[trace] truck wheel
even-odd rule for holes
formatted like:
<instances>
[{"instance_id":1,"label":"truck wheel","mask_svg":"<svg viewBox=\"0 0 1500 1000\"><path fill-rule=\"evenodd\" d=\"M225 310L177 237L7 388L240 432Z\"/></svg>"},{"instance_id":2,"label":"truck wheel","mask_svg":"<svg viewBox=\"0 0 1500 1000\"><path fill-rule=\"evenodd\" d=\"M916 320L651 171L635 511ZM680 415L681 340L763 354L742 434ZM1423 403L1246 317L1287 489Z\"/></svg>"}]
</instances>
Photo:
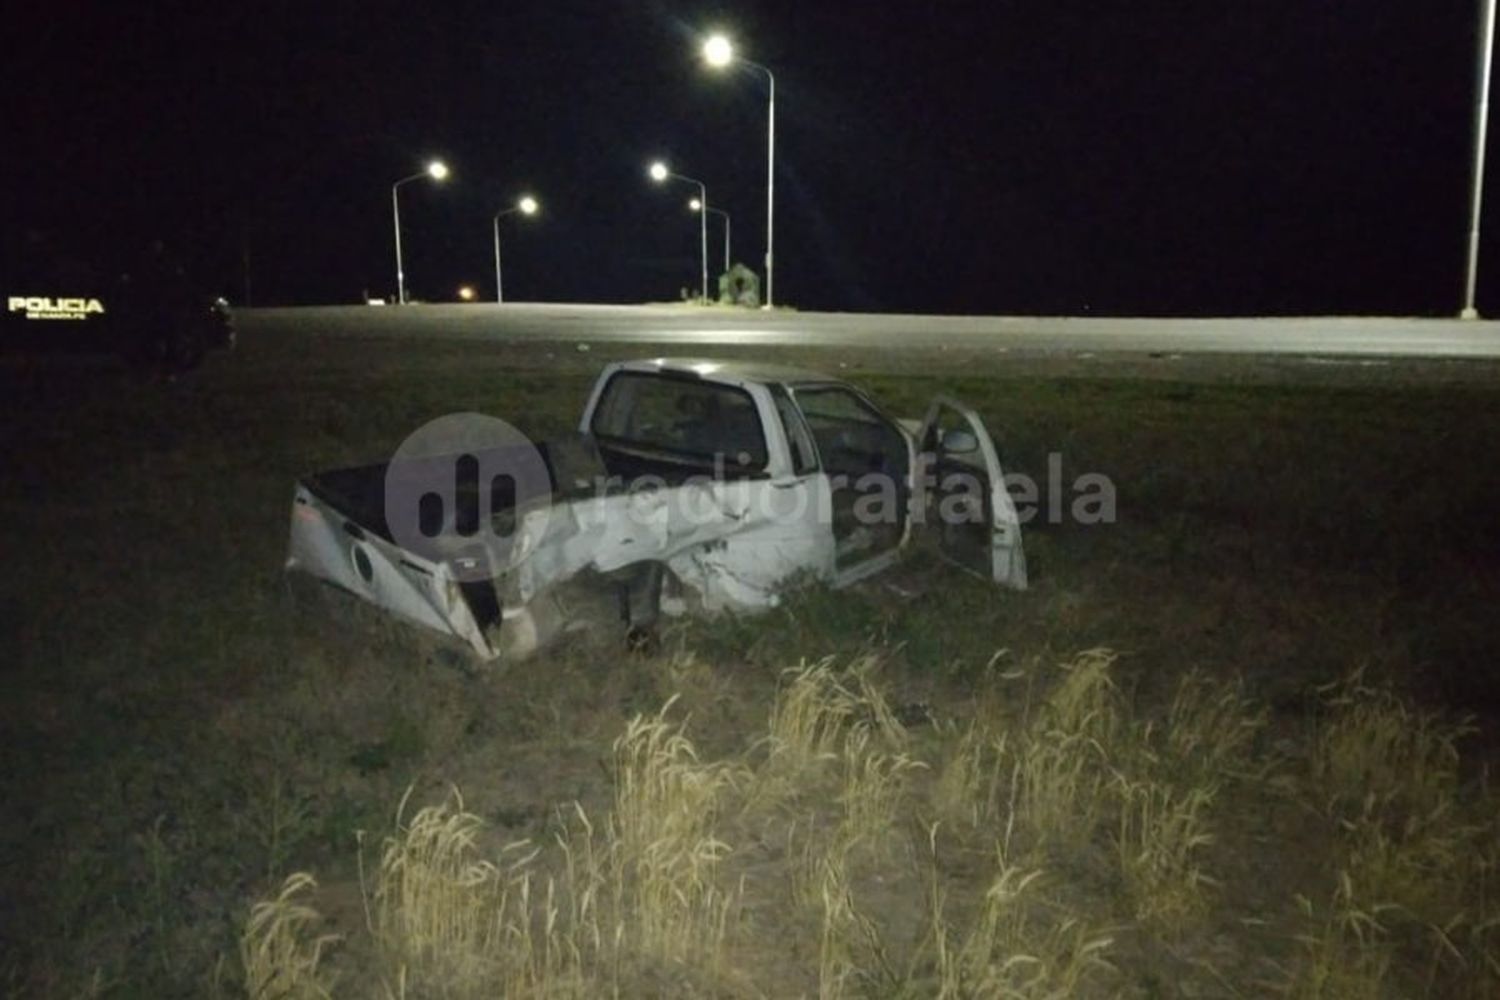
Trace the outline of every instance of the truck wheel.
<instances>
[{"instance_id":1,"label":"truck wheel","mask_svg":"<svg viewBox=\"0 0 1500 1000\"><path fill-rule=\"evenodd\" d=\"M661 597L666 568L661 562L642 563L621 585L621 612L626 625L626 646L629 651L648 655L660 648L657 626L660 616Z\"/></svg>"}]
</instances>

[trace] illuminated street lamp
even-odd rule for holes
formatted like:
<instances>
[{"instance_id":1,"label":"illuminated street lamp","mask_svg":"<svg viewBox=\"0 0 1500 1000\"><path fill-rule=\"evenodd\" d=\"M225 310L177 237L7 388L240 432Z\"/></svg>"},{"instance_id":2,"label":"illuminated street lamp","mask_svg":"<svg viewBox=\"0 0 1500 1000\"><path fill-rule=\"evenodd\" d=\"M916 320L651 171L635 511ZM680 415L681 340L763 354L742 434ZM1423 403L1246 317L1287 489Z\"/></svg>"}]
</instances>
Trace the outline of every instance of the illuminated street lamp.
<instances>
[{"instance_id":1,"label":"illuminated street lamp","mask_svg":"<svg viewBox=\"0 0 1500 1000\"><path fill-rule=\"evenodd\" d=\"M449 169L441 160L432 160L423 171L401 179L394 183L391 188L395 239L396 272L398 283L398 303L404 305L407 301L403 272L398 190L402 185L419 179L428 178L441 182L449 176Z\"/></svg>"},{"instance_id":2,"label":"illuminated street lamp","mask_svg":"<svg viewBox=\"0 0 1500 1000\"><path fill-rule=\"evenodd\" d=\"M767 189L766 202L767 208L765 270L765 309L773 305L773 260L775 110L775 78L769 69L737 54L731 41L723 34L715 33L706 38L702 46L702 54L706 64L712 68L721 69L737 63L764 74L767 80L769 90L768 113L767 172Z\"/></svg>"},{"instance_id":3,"label":"illuminated street lamp","mask_svg":"<svg viewBox=\"0 0 1500 1000\"><path fill-rule=\"evenodd\" d=\"M730 217L728 213L722 210L709 207L706 211L723 217L724 223L724 274L729 271L731 264L730 239L731 227ZM702 212L704 207L700 199L690 199L689 208L695 212Z\"/></svg>"},{"instance_id":4,"label":"illuminated street lamp","mask_svg":"<svg viewBox=\"0 0 1500 1000\"><path fill-rule=\"evenodd\" d=\"M493 218L492 223L494 247L496 290L496 303L503 303L503 294L499 229L499 220L503 217L517 213L529 216L535 215L541 209L537 199L530 195L525 195L519 199L514 206L498 211Z\"/></svg>"},{"instance_id":5,"label":"illuminated street lamp","mask_svg":"<svg viewBox=\"0 0 1500 1000\"><path fill-rule=\"evenodd\" d=\"M696 185L700 190L699 202L706 206L708 202L706 187L701 181L673 172L662 161L656 161L650 165L648 173L652 180L658 183L665 183L669 178ZM701 295L701 300L706 303L708 299L707 232L706 212L700 214Z\"/></svg>"}]
</instances>

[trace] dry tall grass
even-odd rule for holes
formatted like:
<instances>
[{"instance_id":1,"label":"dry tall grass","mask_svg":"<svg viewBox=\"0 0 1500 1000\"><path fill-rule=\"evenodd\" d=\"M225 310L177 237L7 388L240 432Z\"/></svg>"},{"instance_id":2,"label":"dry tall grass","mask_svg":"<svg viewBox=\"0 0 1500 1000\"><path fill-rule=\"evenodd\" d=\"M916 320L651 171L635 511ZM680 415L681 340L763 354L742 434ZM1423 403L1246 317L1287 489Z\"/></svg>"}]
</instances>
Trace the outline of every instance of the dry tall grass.
<instances>
[{"instance_id":1,"label":"dry tall grass","mask_svg":"<svg viewBox=\"0 0 1500 1000\"><path fill-rule=\"evenodd\" d=\"M736 769L726 764L702 764L682 730L664 719L671 702L656 717L633 719L615 745L616 805L600 831L579 806L566 816L552 851L543 851L523 842L502 847L496 862L482 858L479 844L483 821L465 810L456 790L448 802L421 809L387 840L370 898L371 923L386 963L385 990L392 996L592 996L601 990L617 992L663 963L685 969L699 982L713 975L722 955L738 890L721 885L718 870L729 849L713 832L721 798L735 786Z\"/></svg>"},{"instance_id":2,"label":"dry tall grass","mask_svg":"<svg viewBox=\"0 0 1500 1000\"><path fill-rule=\"evenodd\" d=\"M1480 833L1480 846L1469 858L1465 870L1469 904L1463 919L1443 929L1460 953L1464 996L1474 998L1500 996L1500 822L1492 821L1488 828ZM1494 805L1486 788L1481 801Z\"/></svg>"},{"instance_id":3,"label":"dry tall grass","mask_svg":"<svg viewBox=\"0 0 1500 1000\"><path fill-rule=\"evenodd\" d=\"M1208 970L1221 985L1235 980L1209 957L1230 917L1221 833L1256 796L1269 759L1309 808L1300 814L1327 833L1312 846L1336 877L1279 896L1296 915L1281 935L1275 981L1255 984L1297 998L1496 996L1500 977L1500 843L1488 788L1465 783L1457 762L1464 724L1415 709L1394 693L1353 678L1328 692L1326 717L1307 741L1306 765L1259 745L1267 720L1239 683L1189 673L1150 723L1140 722L1113 677L1114 655L1095 649L1034 680L1037 704L907 731L868 658L841 671L829 660L787 671L761 737L725 760L702 761L671 699L657 712L632 718L612 745L613 808L599 824L578 804L557 817L550 843L487 846L484 826L456 794L407 818L404 799L364 899L380 979L363 992L400 1000L428 997L791 994L1043 998L1120 995L1143 948L1162 948L1169 971ZM332 981L306 875L254 909L240 948L251 996L328 997ZM993 709L1000 701L981 692L968 703Z\"/></svg>"},{"instance_id":4,"label":"dry tall grass","mask_svg":"<svg viewBox=\"0 0 1500 1000\"><path fill-rule=\"evenodd\" d=\"M1435 712L1414 708L1389 687L1367 683L1361 669L1323 690L1330 721L1319 731L1314 757L1316 778L1322 783L1331 809L1351 807L1359 811L1369 796L1417 812L1427 811L1452 798L1458 785L1459 742L1474 730L1468 720L1452 721Z\"/></svg>"},{"instance_id":5,"label":"dry tall grass","mask_svg":"<svg viewBox=\"0 0 1500 1000\"><path fill-rule=\"evenodd\" d=\"M317 886L312 875L298 872L288 877L275 898L254 904L240 940L240 954L248 996L254 1000L327 1000L331 995L332 977L321 968L325 949L338 939L337 935L316 933L316 928L323 920L317 910L301 900Z\"/></svg>"},{"instance_id":6,"label":"dry tall grass","mask_svg":"<svg viewBox=\"0 0 1500 1000\"><path fill-rule=\"evenodd\" d=\"M409 821L403 821L406 798L398 809L397 834L387 840L382 852L374 895L375 926L382 940L408 971L431 968L462 973L453 967L481 948L488 932L488 916L499 896L500 872L493 863L477 858L476 839L483 821L464 810L462 799L455 789L451 802L420 809Z\"/></svg>"},{"instance_id":7,"label":"dry tall grass","mask_svg":"<svg viewBox=\"0 0 1500 1000\"><path fill-rule=\"evenodd\" d=\"M1219 682L1200 670L1193 670L1181 677L1159 730L1149 726L1143 742L1156 748L1162 760L1170 769L1172 779L1189 787L1202 787L1234 777L1254 777L1245 773L1255 741L1268 722L1266 710L1256 705L1246 696L1242 678Z\"/></svg>"},{"instance_id":8,"label":"dry tall grass","mask_svg":"<svg viewBox=\"0 0 1500 1000\"><path fill-rule=\"evenodd\" d=\"M1091 649L1059 667L1061 676L1015 742L1011 768L1012 798L1020 821L1029 828L1037 842L1067 847L1090 839L1104 817L1111 760L1119 754L1120 739L1125 731L1123 702L1109 672L1117 658L1112 651Z\"/></svg>"},{"instance_id":9,"label":"dry tall grass","mask_svg":"<svg viewBox=\"0 0 1500 1000\"><path fill-rule=\"evenodd\" d=\"M901 980L882 929L857 903L854 883L871 872L883 870L910 840L901 823L910 810L911 778L928 767L905 751L911 739L871 675L876 663L867 657L837 675L825 663L795 671L779 696L768 723L770 752L756 779L752 805L762 807L769 801L797 800L806 810L803 825L788 832L801 841L799 862L791 873L793 896L815 917L819 936L817 979L820 998L841 997L852 989L887 989Z\"/></svg>"},{"instance_id":10,"label":"dry tall grass","mask_svg":"<svg viewBox=\"0 0 1500 1000\"><path fill-rule=\"evenodd\" d=\"M1209 909L1209 890L1218 883L1207 873L1206 849L1215 842L1213 814L1224 784L1253 777L1248 766L1254 742L1267 721L1266 712L1246 698L1242 680L1218 681L1195 669L1181 677L1165 713L1157 720L1122 728L1113 755L1112 807L1118 811L1113 839L1121 875L1135 917L1154 932L1173 938L1197 922Z\"/></svg>"},{"instance_id":11,"label":"dry tall grass","mask_svg":"<svg viewBox=\"0 0 1500 1000\"><path fill-rule=\"evenodd\" d=\"M1058 911L1047 898L1044 871L1008 861L1004 839L994 846L994 873L986 886L978 915L967 933L955 934L945 918L946 898L934 873L929 901L931 928L927 954L932 968L931 980L921 984L926 992L942 998L1007 997L1023 1000L1076 997L1114 973L1107 956L1114 939L1072 914ZM936 828L929 841L935 854Z\"/></svg>"},{"instance_id":12,"label":"dry tall grass","mask_svg":"<svg viewBox=\"0 0 1500 1000\"><path fill-rule=\"evenodd\" d=\"M932 803L939 816L952 825L971 830L993 825L999 816L1004 770L1008 755L1008 737L1005 731L996 732L987 724L973 720L957 737L951 727L942 742L951 748L942 765L932 791Z\"/></svg>"},{"instance_id":13,"label":"dry tall grass","mask_svg":"<svg viewBox=\"0 0 1500 1000\"><path fill-rule=\"evenodd\" d=\"M766 759L756 772L748 803L761 811L821 790L825 781L843 783L848 776L850 758L849 735L855 729L865 731L864 744L880 746L904 760L910 734L893 713L884 694L872 676L879 664L874 657L864 656L843 670L835 670L832 658L784 671L783 681L771 707L763 745ZM835 768L842 761L842 773Z\"/></svg>"},{"instance_id":14,"label":"dry tall grass","mask_svg":"<svg viewBox=\"0 0 1500 1000\"><path fill-rule=\"evenodd\" d=\"M499 852L500 864L482 857L479 842L483 820L466 810L456 789L447 801L420 809L408 822L403 819L407 797L398 810L396 833L385 841L374 883L365 900L370 923L381 955L383 988L392 997L422 996L477 997L500 991L508 995L556 994L562 982L575 979L577 952L568 939L578 928L558 925L554 883L542 879L543 892L530 865L536 854L526 843L508 845ZM564 958L573 958L573 969L563 970Z\"/></svg>"},{"instance_id":15,"label":"dry tall grass","mask_svg":"<svg viewBox=\"0 0 1500 1000\"><path fill-rule=\"evenodd\" d=\"M1172 936L1180 933L1205 913L1208 907L1207 891L1216 883L1204 870L1203 850L1214 841L1207 817L1215 796L1211 785L1183 789L1154 780L1135 781L1122 775L1117 784L1121 810L1115 841L1119 866L1136 918L1156 931Z\"/></svg>"},{"instance_id":16,"label":"dry tall grass","mask_svg":"<svg viewBox=\"0 0 1500 1000\"><path fill-rule=\"evenodd\" d=\"M1341 872L1329 903L1320 909L1310 898L1299 894L1296 903L1312 927L1296 937L1305 953L1285 988L1286 995L1297 1000L1348 1000L1380 997L1391 966L1392 956L1388 946L1387 929L1383 921L1389 907L1361 905L1354 897L1353 887L1345 874Z\"/></svg>"},{"instance_id":17,"label":"dry tall grass","mask_svg":"<svg viewBox=\"0 0 1500 1000\"><path fill-rule=\"evenodd\" d=\"M768 761L774 770L799 772L833 758L847 724L857 714L859 698L844 686L832 668L832 659L827 659L812 665L802 665L786 673L786 679L771 708L768 729Z\"/></svg>"},{"instance_id":18,"label":"dry tall grass","mask_svg":"<svg viewBox=\"0 0 1500 1000\"><path fill-rule=\"evenodd\" d=\"M925 764L906 755L885 753L872 745L875 741L869 728L859 724L847 735L841 760L843 780L838 799L844 812L836 839L851 848L862 844L878 852L891 837L899 835L898 825L910 775L926 768Z\"/></svg>"},{"instance_id":19,"label":"dry tall grass","mask_svg":"<svg viewBox=\"0 0 1500 1000\"><path fill-rule=\"evenodd\" d=\"M1490 996L1499 982L1495 930L1500 924L1488 881L1497 827L1491 798L1484 786L1464 795L1458 744L1473 730L1469 722L1415 707L1388 686L1370 684L1359 670L1323 690L1327 717L1315 737L1310 771L1317 805L1332 824L1339 875L1326 903L1320 907L1306 895L1297 898L1312 928L1301 936L1305 958L1291 979L1290 993L1304 998L1376 995L1376 984L1388 978L1397 956L1419 950L1431 956L1421 980L1409 975L1411 989L1430 995Z\"/></svg>"},{"instance_id":20,"label":"dry tall grass","mask_svg":"<svg viewBox=\"0 0 1500 1000\"><path fill-rule=\"evenodd\" d=\"M671 698L655 718L634 718L615 744L615 806L609 827L609 863L620 935L643 954L666 961L692 961L703 971L718 969L737 892L720 884L719 869L730 848L713 830L725 797L742 780L743 771L730 763L699 763L694 747L678 726L665 721L673 702Z\"/></svg>"},{"instance_id":21,"label":"dry tall grass","mask_svg":"<svg viewBox=\"0 0 1500 1000\"><path fill-rule=\"evenodd\" d=\"M802 859L802 870L794 876L794 892L817 917L818 936L817 981L820 1000L835 1000L859 985L892 984L896 978L883 936L877 924L856 903L847 844L836 839L816 846L811 841Z\"/></svg>"},{"instance_id":22,"label":"dry tall grass","mask_svg":"<svg viewBox=\"0 0 1500 1000\"><path fill-rule=\"evenodd\" d=\"M1041 705L1034 723L1034 727L1085 737L1104 747L1112 746L1124 723L1124 705L1111 671L1119 658L1113 650L1099 648L1086 651L1058 666L1061 676Z\"/></svg>"}]
</instances>

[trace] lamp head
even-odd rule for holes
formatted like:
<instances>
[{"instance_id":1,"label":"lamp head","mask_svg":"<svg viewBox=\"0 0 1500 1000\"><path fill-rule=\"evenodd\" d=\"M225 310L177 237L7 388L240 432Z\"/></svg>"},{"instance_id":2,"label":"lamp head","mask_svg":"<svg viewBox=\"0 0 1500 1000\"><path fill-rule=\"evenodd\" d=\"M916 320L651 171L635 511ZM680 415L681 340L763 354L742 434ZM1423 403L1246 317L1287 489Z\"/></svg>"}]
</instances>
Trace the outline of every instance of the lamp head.
<instances>
[{"instance_id":1,"label":"lamp head","mask_svg":"<svg viewBox=\"0 0 1500 1000\"><path fill-rule=\"evenodd\" d=\"M734 49L732 44L726 36L720 33L715 33L705 40L702 47L702 53L706 63L710 66L716 68L722 68L727 66L734 60Z\"/></svg>"},{"instance_id":2,"label":"lamp head","mask_svg":"<svg viewBox=\"0 0 1500 1000\"><path fill-rule=\"evenodd\" d=\"M664 162L656 161L651 164L648 171L651 179L657 182L663 182L668 178L670 171Z\"/></svg>"},{"instance_id":3,"label":"lamp head","mask_svg":"<svg viewBox=\"0 0 1500 1000\"><path fill-rule=\"evenodd\" d=\"M521 213L528 216L534 215L540 210L540 205L535 197L527 195L518 200L517 206Z\"/></svg>"},{"instance_id":4,"label":"lamp head","mask_svg":"<svg viewBox=\"0 0 1500 1000\"><path fill-rule=\"evenodd\" d=\"M688 205L691 211L698 212L702 211L702 204L701 200L697 198L694 198L689 201Z\"/></svg>"},{"instance_id":5,"label":"lamp head","mask_svg":"<svg viewBox=\"0 0 1500 1000\"><path fill-rule=\"evenodd\" d=\"M439 160L434 160L428 164L426 171L431 178L438 181L446 179L449 175L449 169L445 163Z\"/></svg>"}]
</instances>

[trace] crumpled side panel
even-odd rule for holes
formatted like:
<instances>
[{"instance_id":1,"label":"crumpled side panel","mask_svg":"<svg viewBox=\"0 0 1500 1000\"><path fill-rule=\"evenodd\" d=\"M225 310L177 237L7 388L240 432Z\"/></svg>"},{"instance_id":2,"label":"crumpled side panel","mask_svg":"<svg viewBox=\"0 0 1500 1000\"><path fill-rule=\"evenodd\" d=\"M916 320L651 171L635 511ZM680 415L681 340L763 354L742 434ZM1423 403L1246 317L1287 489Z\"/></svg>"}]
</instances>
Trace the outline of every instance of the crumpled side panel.
<instances>
[{"instance_id":1,"label":"crumpled side panel","mask_svg":"<svg viewBox=\"0 0 1500 1000\"><path fill-rule=\"evenodd\" d=\"M517 594L526 601L549 586L587 569L607 572L646 560L665 562L685 585L697 591L707 609L737 608L756 609L775 606L777 586L799 572L824 573L831 564L831 541L801 520L784 516L785 500L763 482L714 482L639 493L593 498L552 508L542 538L522 544L533 549L517 568Z\"/></svg>"}]
</instances>

